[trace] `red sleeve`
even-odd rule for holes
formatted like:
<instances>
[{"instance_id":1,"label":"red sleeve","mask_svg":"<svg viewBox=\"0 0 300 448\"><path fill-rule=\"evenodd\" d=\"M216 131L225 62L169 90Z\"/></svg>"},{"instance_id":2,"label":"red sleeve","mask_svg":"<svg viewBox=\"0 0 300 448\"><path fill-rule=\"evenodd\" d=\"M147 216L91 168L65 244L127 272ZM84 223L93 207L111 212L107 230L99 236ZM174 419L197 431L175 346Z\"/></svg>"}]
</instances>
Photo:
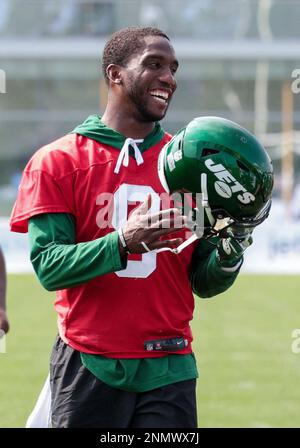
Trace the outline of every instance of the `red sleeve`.
<instances>
[{"instance_id":1,"label":"red sleeve","mask_svg":"<svg viewBox=\"0 0 300 448\"><path fill-rule=\"evenodd\" d=\"M17 197L12 213L10 221L10 225L11 231L26 233L28 229L28 219L35 215L46 213L69 213L75 215L73 188L73 180L74 166L72 166L72 159L65 151L55 150L51 150L51 146L40 149L31 159L24 170Z\"/></svg>"}]
</instances>

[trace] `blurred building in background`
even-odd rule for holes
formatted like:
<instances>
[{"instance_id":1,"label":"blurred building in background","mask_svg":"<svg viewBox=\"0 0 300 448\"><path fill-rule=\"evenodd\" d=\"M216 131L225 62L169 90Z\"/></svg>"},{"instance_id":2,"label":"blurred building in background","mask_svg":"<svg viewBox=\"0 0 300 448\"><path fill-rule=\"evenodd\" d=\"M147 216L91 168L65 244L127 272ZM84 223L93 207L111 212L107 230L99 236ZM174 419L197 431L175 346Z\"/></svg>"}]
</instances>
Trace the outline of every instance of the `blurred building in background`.
<instances>
[{"instance_id":1,"label":"blurred building in background","mask_svg":"<svg viewBox=\"0 0 300 448\"><path fill-rule=\"evenodd\" d=\"M284 199L292 215L300 216L299 196L300 172L300 95L292 92L292 72L300 66L300 2L296 0L59 0L0 0L0 69L6 73L6 93L0 93L0 216L9 215L19 181L21 171L31 154L41 146L73 129L76 124L92 113L102 113L106 102L106 88L101 72L101 53L107 37L116 30L130 25L157 26L169 33L180 61L178 76L178 89L163 126L172 133L196 116L203 115L218 115L234 120L256 133L264 142L274 162L276 173L275 195Z\"/></svg>"}]
</instances>

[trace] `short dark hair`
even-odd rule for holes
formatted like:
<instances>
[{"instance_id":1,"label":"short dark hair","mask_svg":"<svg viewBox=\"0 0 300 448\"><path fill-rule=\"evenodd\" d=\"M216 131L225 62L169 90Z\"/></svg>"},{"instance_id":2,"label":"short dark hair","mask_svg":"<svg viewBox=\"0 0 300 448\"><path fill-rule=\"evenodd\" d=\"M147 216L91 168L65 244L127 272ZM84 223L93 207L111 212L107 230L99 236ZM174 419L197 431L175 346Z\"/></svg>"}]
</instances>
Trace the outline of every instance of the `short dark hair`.
<instances>
[{"instance_id":1,"label":"short dark hair","mask_svg":"<svg viewBox=\"0 0 300 448\"><path fill-rule=\"evenodd\" d=\"M144 38L148 36L160 36L170 40L168 36L158 28L150 27L128 27L115 32L107 42L104 48L102 60L102 70L106 81L108 84L108 78L106 72L107 67L111 64L116 64L121 66L125 66L130 57L145 45Z\"/></svg>"}]
</instances>

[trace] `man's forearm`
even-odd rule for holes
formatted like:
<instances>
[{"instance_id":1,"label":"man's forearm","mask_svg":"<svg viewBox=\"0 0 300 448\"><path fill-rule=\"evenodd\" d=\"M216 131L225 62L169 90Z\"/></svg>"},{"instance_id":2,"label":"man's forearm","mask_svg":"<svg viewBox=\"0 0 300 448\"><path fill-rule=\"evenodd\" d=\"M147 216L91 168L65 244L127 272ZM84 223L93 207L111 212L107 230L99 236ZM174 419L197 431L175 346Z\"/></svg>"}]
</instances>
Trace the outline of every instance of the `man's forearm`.
<instances>
[{"instance_id":1,"label":"man's forearm","mask_svg":"<svg viewBox=\"0 0 300 448\"><path fill-rule=\"evenodd\" d=\"M127 258L121 257L119 250L119 241L117 232L113 232L102 238L87 242L75 243L75 226L73 218L67 214L47 214L31 218L29 224L30 258L35 271L41 283L47 290L51 291L69 288L81 284L85 283L99 276L126 268Z\"/></svg>"},{"instance_id":2,"label":"man's forearm","mask_svg":"<svg viewBox=\"0 0 300 448\"><path fill-rule=\"evenodd\" d=\"M217 240L216 238L213 244L205 240L201 240L193 256L191 276L191 283L193 291L202 298L210 298L227 290L234 282L238 274L241 263L236 267L238 269L224 270L217 259Z\"/></svg>"},{"instance_id":3,"label":"man's forearm","mask_svg":"<svg viewBox=\"0 0 300 448\"><path fill-rule=\"evenodd\" d=\"M198 266L198 269L195 269L192 276L192 283L193 291L198 295L203 298L209 298L217 295L226 291L234 282L238 274L240 265L235 271L225 271L220 265L216 257L215 251L209 257L206 262Z\"/></svg>"},{"instance_id":4,"label":"man's forearm","mask_svg":"<svg viewBox=\"0 0 300 448\"><path fill-rule=\"evenodd\" d=\"M6 333L9 331L9 324L6 312L6 270L4 257L1 248L0 249L0 339L3 331Z\"/></svg>"},{"instance_id":5,"label":"man's forearm","mask_svg":"<svg viewBox=\"0 0 300 448\"><path fill-rule=\"evenodd\" d=\"M4 257L1 248L0 251L0 309L5 310L6 310L6 270Z\"/></svg>"}]
</instances>

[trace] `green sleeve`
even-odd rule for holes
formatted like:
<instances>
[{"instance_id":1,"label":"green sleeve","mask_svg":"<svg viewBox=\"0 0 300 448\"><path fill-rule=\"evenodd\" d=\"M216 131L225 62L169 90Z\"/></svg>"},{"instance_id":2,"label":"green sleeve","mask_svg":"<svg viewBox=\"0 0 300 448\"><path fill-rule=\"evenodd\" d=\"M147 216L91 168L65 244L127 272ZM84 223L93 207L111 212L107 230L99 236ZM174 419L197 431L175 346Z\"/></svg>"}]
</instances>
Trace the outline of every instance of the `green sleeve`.
<instances>
[{"instance_id":1,"label":"green sleeve","mask_svg":"<svg viewBox=\"0 0 300 448\"><path fill-rule=\"evenodd\" d=\"M216 253L216 247L215 240L213 243L208 241L209 240L201 239L193 254L191 272L191 281L193 292L203 298L210 298L227 290L234 282L239 272L239 269L233 272L224 271L217 260Z\"/></svg>"},{"instance_id":2,"label":"green sleeve","mask_svg":"<svg viewBox=\"0 0 300 448\"><path fill-rule=\"evenodd\" d=\"M41 283L47 290L51 291L68 288L80 284L88 282L98 276L124 269L127 264L127 258L121 259L119 251L118 234L116 231L96 240L76 244L75 231L75 221L72 215L61 213L53 213L34 216L29 221L28 229L30 248L30 258L35 271Z\"/></svg>"}]
</instances>

